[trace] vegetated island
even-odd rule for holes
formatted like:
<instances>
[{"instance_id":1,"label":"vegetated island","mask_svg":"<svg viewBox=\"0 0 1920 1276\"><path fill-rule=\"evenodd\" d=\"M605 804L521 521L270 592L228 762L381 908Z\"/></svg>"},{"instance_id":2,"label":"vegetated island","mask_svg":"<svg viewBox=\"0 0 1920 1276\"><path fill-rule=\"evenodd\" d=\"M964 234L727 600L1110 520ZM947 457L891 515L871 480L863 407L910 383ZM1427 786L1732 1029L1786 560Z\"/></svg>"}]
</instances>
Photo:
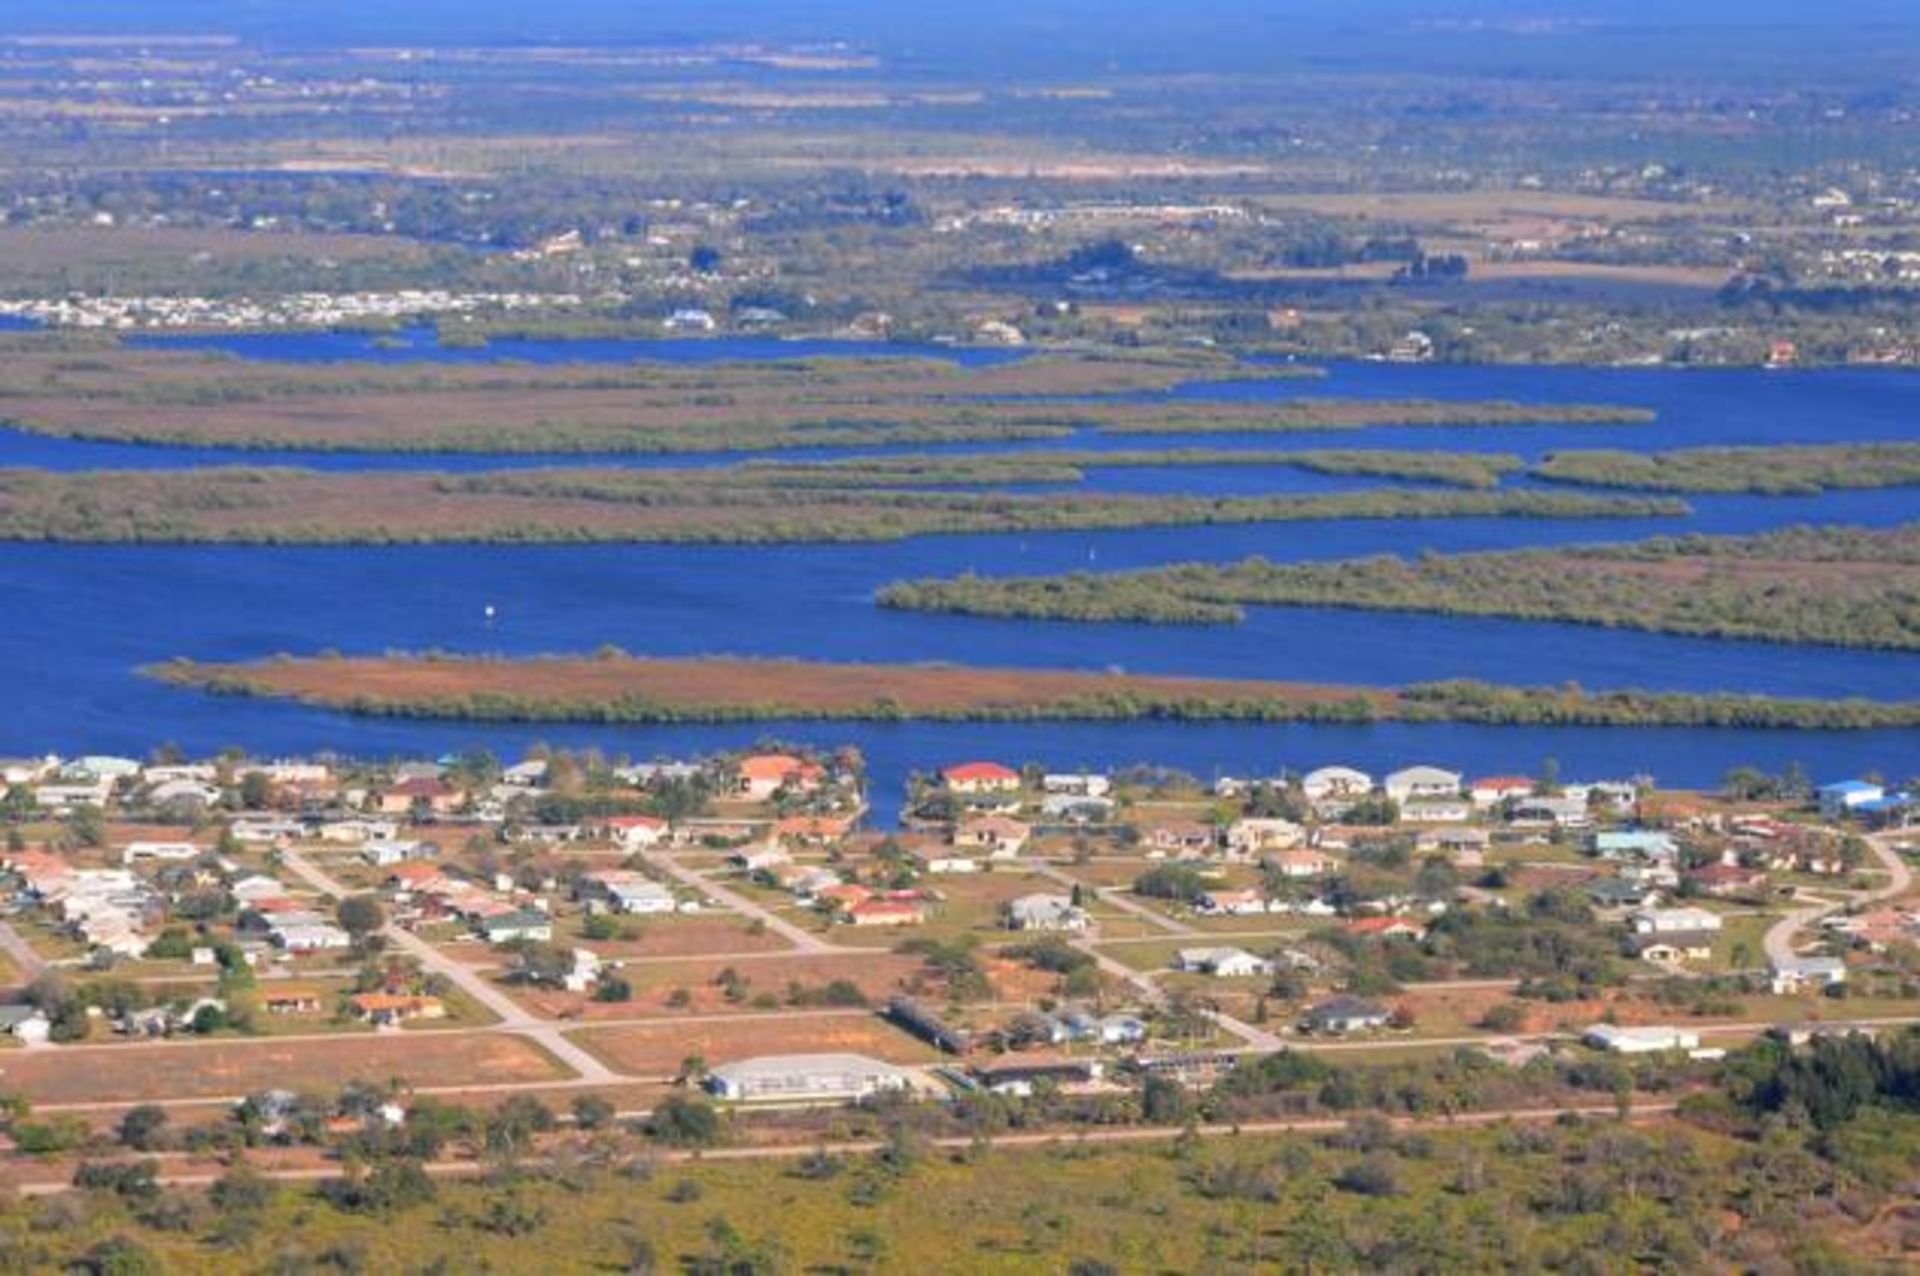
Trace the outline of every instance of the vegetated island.
<instances>
[{"instance_id":1,"label":"vegetated island","mask_svg":"<svg viewBox=\"0 0 1920 1276\"><path fill-rule=\"evenodd\" d=\"M1857 647L1920 650L1920 522L1892 528L1799 527L1749 537L1664 537L1628 544L1398 558L1390 556L1307 564L1279 564L1256 558L1229 565L1189 564L1135 572L996 579L975 576L894 583L877 595L882 606L973 615L1057 620L1205 624L1237 624L1250 604L1394 610L1568 622L1678 634Z\"/></svg>"},{"instance_id":2,"label":"vegetated island","mask_svg":"<svg viewBox=\"0 0 1920 1276\"><path fill-rule=\"evenodd\" d=\"M1224 448L1188 448L1105 450L1085 448L957 454L894 454L805 462L755 461L701 472L711 481L756 482L776 481L787 486L870 487L1056 484L1083 482L1087 471L1118 468L1255 467L1296 468L1327 475L1394 479L1483 489L1497 486L1503 476L1520 471L1526 464L1514 454L1396 449L1332 449L1264 450Z\"/></svg>"},{"instance_id":3,"label":"vegetated island","mask_svg":"<svg viewBox=\"0 0 1920 1276\"><path fill-rule=\"evenodd\" d=\"M328 364L324 369L99 345L40 345L17 337L0 345L0 418L23 430L57 437L156 445L349 452L450 453L673 453L1062 438L1087 429L1136 434L1354 430L1388 425L1635 424L1653 419L1646 409L1604 404L1309 398L1245 401L1165 397L1159 393L1192 382L1300 376L1205 354L1057 355L964 369L935 359L816 358L705 366L586 364L548 366Z\"/></svg>"},{"instance_id":4,"label":"vegetated island","mask_svg":"<svg viewBox=\"0 0 1920 1276\"><path fill-rule=\"evenodd\" d=\"M162 682L212 693L278 699L365 716L482 721L653 724L775 720L970 721L1121 720L1316 722L1458 722L1507 725L1592 725L1842 729L1920 726L1920 702L1794 700L1744 695L1506 687L1471 681L1434 682L1393 689L1271 681L933 665L848 664L725 657L652 660L607 648L596 655L492 658L422 655L279 657L241 665L174 660L143 671Z\"/></svg>"},{"instance_id":5,"label":"vegetated island","mask_svg":"<svg viewBox=\"0 0 1920 1276\"><path fill-rule=\"evenodd\" d=\"M1812 495L1831 490L1885 488L1920 484L1920 443L1887 442L1679 449L1647 454L1605 449L1567 451L1549 454L1531 472L1542 479L1579 485L1683 493L1725 493L1767 495Z\"/></svg>"},{"instance_id":6,"label":"vegetated island","mask_svg":"<svg viewBox=\"0 0 1920 1276\"><path fill-rule=\"evenodd\" d=\"M780 486L742 487L702 480L692 473L643 470L499 471L476 475L384 471L346 473L224 467L177 471L0 471L0 540L107 543L366 544L451 543L759 543L883 541L930 534L1055 531L1322 520L1493 517L1577 519L1684 516L1689 507L1671 498L1635 498L1549 492L1374 489L1324 494L1226 498L1192 495L804 490Z\"/></svg>"}]
</instances>

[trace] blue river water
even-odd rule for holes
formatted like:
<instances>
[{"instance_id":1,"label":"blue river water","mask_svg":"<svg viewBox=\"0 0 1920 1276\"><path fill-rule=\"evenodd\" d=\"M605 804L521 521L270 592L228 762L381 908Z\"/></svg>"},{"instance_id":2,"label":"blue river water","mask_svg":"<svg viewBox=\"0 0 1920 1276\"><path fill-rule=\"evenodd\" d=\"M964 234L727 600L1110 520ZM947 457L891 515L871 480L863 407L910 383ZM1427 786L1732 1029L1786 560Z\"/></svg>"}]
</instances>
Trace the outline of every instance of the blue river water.
<instances>
[{"instance_id":1,"label":"blue river water","mask_svg":"<svg viewBox=\"0 0 1920 1276\"><path fill-rule=\"evenodd\" d=\"M1732 765L1801 763L1817 775L1920 773L1920 732L1814 732L1374 725L1358 727L1173 724L786 724L663 728L525 727L374 720L171 690L137 676L139 665L175 656L238 661L277 652L423 650L514 654L585 651L609 642L646 655L749 654L835 660L926 661L1388 684L1455 676L1521 683L1920 699L1920 658L1910 654L1689 639L1578 626L1311 609L1256 609L1242 626L1197 628L1029 623L886 612L871 606L873 591L893 579L968 571L1009 574L1126 568L1261 555L1283 560L1617 540L1668 532L1750 532L1797 523L1892 524L1920 517L1912 488L1788 498L1694 497L1692 517L1648 520L1443 519L924 538L866 545L321 548L0 545L0 658L13 675L0 699L0 752L110 750L140 753L165 740L196 751L234 745L271 753L430 754L481 744L512 755L537 740L637 757L695 753L769 736L865 749L884 811L908 771L971 755L1101 767L1156 762L1211 776L1342 762L1379 769L1421 759L1469 770L1523 770L1552 755L1567 776L1649 774L1668 784L1710 783ZM1186 386L1174 394L1264 398L1316 395L1587 401L1648 405L1659 417L1649 426L1416 428L1278 435L1186 436L1182 445L1275 450L1325 446L1500 450L1532 458L1560 448L1920 439L1920 378L1880 369L1793 373L1340 365L1325 379ZM846 345L745 341L499 343L482 349L441 350L419 333L397 349L354 334L167 339L251 358L749 359L850 351ZM69 442L0 430L0 466L71 468L233 463L478 469L503 465L704 465L738 457L420 457L176 449ZM1270 466L1089 470L1089 490L1230 495L1344 490L1377 484ZM1085 434L1041 448L1137 448L1149 440ZM1008 354L936 351L972 359Z\"/></svg>"}]
</instances>

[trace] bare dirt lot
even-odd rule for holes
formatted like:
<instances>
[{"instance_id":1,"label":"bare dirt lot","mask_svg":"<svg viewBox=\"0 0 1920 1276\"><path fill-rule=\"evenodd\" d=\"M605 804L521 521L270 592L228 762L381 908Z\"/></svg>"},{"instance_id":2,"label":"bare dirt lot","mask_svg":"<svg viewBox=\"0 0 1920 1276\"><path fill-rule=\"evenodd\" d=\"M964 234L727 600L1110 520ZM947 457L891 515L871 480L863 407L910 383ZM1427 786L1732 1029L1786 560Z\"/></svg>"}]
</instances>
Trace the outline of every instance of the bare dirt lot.
<instances>
[{"instance_id":1,"label":"bare dirt lot","mask_svg":"<svg viewBox=\"0 0 1920 1276\"><path fill-rule=\"evenodd\" d=\"M565 1074L542 1050L513 1037L482 1034L448 1035L405 1034L278 1042L192 1042L71 1049L58 1047L9 1053L0 1067L0 1089L20 1093L36 1104L49 1104L236 1096L268 1088L331 1091L353 1078L383 1081L398 1076L417 1086L454 1086L553 1080Z\"/></svg>"},{"instance_id":2,"label":"bare dirt lot","mask_svg":"<svg viewBox=\"0 0 1920 1276\"><path fill-rule=\"evenodd\" d=\"M701 1056L709 1065L757 1056L805 1053L852 1052L899 1063L927 1062L936 1056L932 1049L869 1011L796 1013L748 1018L730 1022L672 1023L585 1028L571 1035L577 1042L618 1070L640 1077L672 1076L688 1056Z\"/></svg>"}]
</instances>

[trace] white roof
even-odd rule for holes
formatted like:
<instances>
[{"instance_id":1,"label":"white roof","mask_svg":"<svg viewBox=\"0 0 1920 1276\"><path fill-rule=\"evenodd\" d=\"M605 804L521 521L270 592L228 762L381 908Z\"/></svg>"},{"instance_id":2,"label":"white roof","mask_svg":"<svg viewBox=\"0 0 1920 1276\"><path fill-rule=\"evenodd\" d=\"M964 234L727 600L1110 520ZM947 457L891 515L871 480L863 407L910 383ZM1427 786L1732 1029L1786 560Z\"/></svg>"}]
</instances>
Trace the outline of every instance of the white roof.
<instances>
[{"instance_id":1,"label":"white roof","mask_svg":"<svg viewBox=\"0 0 1920 1276\"><path fill-rule=\"evenodd\" d=\"M739 1084L762 1079L804 1076L837 1078L852 1075L887 1079L904 1083L911 1077L906 1070L866 1056L849 1053L820 1053L762 1056L720 1064L711 1069L711 1074L724 1081Z\"/></svg>"}]
</instances>

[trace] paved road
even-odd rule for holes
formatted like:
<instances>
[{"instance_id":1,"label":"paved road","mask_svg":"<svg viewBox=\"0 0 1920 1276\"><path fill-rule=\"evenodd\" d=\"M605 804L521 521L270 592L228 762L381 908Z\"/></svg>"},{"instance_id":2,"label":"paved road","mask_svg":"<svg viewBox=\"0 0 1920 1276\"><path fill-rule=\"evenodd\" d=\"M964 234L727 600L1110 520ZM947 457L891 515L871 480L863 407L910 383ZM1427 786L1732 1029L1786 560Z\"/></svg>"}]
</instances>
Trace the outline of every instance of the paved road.
<instances>
[{"instance_id":1,"label":"paved road","mask_svg":"<svg viewBox=\"0 0 1920 1276\"><path fill-rule=\"evenodd\" d=\"M1865 839L1870 851L1880 860L1889 877L1888 884L1869 891L1852 894L1841 900L1821 899L1809 906L1789 913L1767 930L1763 942L1768 961L1776 966L1795 957L1796 943L1801 931L1816 924L1821 919L1851 904L1865 904L1898 897L1912 890L1914 874L1898 852L1893 849L1893 843L1911 834L1879 834Z\"/></svg>"},{"instance_id":2,"label":"paved road","mask_svg":"<svg viewBox=\"0 0 1920 1276\"><path fill-rule=\"evenodd\" d=\"M500 1021L491 1028L529 1038L588 1082L617 1083L627 1079L566 1036L559 1023L535 1015L477 972L406 929L389 923L383 932L395 947L417 958L425 969L440 974L496 1015ZM298 851L289 848L281 854L288 870L321 892L338 900L351 892Z\"/></svg>"},{"instance_id":3,"label":"paved road","mask_svg":"<svg viewBox=\"0 0 1920 1276\"><path fill-rule=\"evenodd\" d=\"M816 935L780 917L767 908L679 863L671 854L656 850L648 854L648 860L688 887L713 898L740 914L762 923L767 929L784 937L798 949L809 954L830 954L862 951L828 943Z\"/></svg>"},{"instance_id":4,"label":"paved road","mask_svg":"<svg viewBox=\"0 0 1920 1276\"><path fill-rule=\"evenodd\" d=\"M9 922L0 921L0 952L4 952L29 983L48 968L48 962L22 938Z\"/></svg>"}]
</instances>

